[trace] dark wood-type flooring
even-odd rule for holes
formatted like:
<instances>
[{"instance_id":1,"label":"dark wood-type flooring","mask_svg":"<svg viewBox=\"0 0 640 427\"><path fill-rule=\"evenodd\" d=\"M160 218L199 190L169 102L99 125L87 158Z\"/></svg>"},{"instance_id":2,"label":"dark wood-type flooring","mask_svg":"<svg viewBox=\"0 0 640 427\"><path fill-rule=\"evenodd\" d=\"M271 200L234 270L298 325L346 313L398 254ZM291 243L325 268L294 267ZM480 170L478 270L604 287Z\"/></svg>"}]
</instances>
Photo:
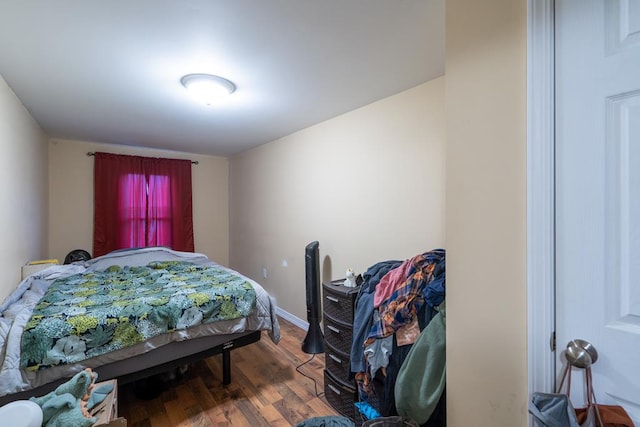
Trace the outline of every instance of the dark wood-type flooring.
<instances>
[{"instance_id":1,"label":"dark wood-type flooring","mask_svg":"<svg viewBox=\"0 0 640 427\"><path fill-rule=\"evenodd\" d=\"M188 371L181 377L165 382L164 390L158 397L148 400L137 397L134 383L119 386L118 406L119 415L126 418L130 427L207 426L292 426L303 420L317 416L338 415L322 396L317 398L313 381L296 372L296 367L312 357L300 350L305 331L280 318L281 334L282 338L278 345L273 344L265 331L259 342L231 351L231 385L222 386L222 355L216 355L191 365ZM323 393L324 354L318 354L312 361L299 369L316 380L318 393Z\"/></svg>"}]
</instances>

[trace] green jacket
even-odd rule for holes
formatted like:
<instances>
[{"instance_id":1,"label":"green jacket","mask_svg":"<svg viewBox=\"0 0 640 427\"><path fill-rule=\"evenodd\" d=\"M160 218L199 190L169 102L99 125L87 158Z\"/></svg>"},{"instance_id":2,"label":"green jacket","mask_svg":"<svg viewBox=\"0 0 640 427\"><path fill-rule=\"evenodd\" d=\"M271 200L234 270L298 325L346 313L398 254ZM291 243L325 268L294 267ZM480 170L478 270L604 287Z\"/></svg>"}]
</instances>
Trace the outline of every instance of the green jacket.
<instances>
[{"instance_id":1,"label":"green jacket","mask_svg":"<svg viewBox=\"0 0 640 427\"><path fill-rule=\"evenodd\" d=\"M398 414L412 419L421 424L426 423L433 412L445 387L446 377L446 339L445 335L446 329L446 323L445 302L439 306L439 311L421 333L409 352L400 369L397 378L394 391L395 395L396 407Z\"/></svg>"}]
</instances>

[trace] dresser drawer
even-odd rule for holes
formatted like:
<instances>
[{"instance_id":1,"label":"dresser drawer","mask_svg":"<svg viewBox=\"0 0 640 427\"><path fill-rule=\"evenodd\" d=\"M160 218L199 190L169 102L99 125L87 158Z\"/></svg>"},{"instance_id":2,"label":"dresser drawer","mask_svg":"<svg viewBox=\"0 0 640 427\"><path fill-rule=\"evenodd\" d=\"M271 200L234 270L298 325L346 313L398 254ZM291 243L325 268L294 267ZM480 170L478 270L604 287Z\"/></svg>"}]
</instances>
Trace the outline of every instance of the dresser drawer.
<instances>
[{"instance_id":1,"label":"dresser drawer","mask_svg":"<svg viewBox=\"0 0 640 427\"><path fill-rule=\"evenodd\" d=\"M353 327L351 323L348 324L336 321L327 315L325 315L323 319L324 331L324 336L326 343L330 345L335 349L345 354L350 355L353 332Z\"/></svg>"},{"instance_id":2,"label":"dresser drawer","mask_svg":"<svg viewBox=\"0 0 640 427\"><path fill-rule=\"evenodd\" d=\"M349 324L353 322L354 306L354 302L358 291L357 288L348 288L341 285L336 285L341 281L335 281L328 284L326 283L323 284L323 311L325 315L331 317L333 320Z\"/></svg>"},{"instance_id":3,"label":"dresser drawer","mask_svg":"<svg viewBox=\"0 0 640 427\"><path fill-rule=\"evenodd\" d=\"M349 379L350 371L350 362L349 353L346 354L334 348L327 342L325 350L325 367L335 378L344 383L351 383L354 381Z\"/></svg>"},{"instance_id":4,"label":"dresser drawer","mask_svg":"<svg viewBox=\"0 0 640 427\"><path fill-rule=\"evenodd\" d=\"M344 384L336 379L329 371L325 370L324 373L325 397L329 404L341 414L355 421L355 420L359 419L359 413L354 403L357 401L357 393L355 385L351 386Z\"/></svg>"}]
</instances>

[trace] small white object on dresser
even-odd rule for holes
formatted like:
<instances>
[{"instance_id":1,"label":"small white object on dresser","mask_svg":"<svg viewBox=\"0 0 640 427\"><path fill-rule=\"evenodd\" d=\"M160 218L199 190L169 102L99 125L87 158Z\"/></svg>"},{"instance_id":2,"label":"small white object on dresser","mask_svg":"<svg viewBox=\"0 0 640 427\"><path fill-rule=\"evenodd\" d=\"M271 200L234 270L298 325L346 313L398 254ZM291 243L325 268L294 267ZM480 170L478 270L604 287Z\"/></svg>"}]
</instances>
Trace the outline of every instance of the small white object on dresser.
<instances>
[{"instance_id":1,"label":"small white object on dresser","mask_svg":"<svg viewBox=\"0 0 640 427\"><path fill-rule=\"evenodd\" d=\"M346 277L343 283L343 286L348 287L356 287L357 285L355 275L352 269L348 268L346 272Z\"/></svg>"}]
</instances>

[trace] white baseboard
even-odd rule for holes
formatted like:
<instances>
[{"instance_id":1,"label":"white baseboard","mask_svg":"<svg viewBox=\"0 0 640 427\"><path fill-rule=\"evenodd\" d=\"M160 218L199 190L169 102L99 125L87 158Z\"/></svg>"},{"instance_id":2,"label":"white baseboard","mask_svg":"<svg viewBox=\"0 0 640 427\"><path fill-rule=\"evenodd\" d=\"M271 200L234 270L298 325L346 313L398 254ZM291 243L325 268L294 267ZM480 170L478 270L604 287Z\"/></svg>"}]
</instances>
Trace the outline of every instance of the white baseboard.
<instances>
[{"instance_id":1,"label":"white baseboard","mask_svg":"<svg viewBox=\"0 0 640 427\"><path fill-rule=\"evenodd\" d=\"M307 322L288 312L279 307L276 307L276 311L277 315L306 331L309 326L308 322Z\"/></svg>"}]
</instances>

